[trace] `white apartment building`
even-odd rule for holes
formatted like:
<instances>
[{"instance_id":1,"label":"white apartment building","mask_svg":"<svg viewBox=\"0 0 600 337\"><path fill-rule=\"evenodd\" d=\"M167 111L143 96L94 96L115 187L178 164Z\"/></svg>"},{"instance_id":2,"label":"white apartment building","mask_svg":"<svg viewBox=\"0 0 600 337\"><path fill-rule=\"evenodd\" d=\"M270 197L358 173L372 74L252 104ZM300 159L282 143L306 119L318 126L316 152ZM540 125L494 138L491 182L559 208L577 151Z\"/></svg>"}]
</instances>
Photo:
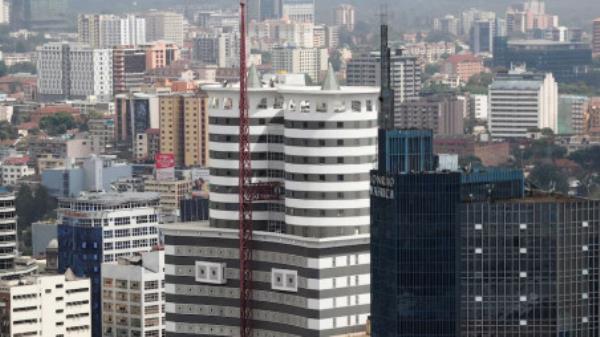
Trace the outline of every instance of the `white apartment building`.
<instances>
[{"instance_id":1,"label":"white apartment building","mask_svg":"<svg viewBox=\"0 0 600 337\"><path fill-rule=\"evenodd\" d=\"M121 16L104 14L82 14L78 16L78 42L88 44L94 48L110 48L121 45L137 45L146 43L146 23L144 18L134 15Z\"/></svg>"},{"instance_id":2,"label":"white apartment building","mask_svg":"<svg viewBox=\"0 0 600 337\"><path fill-rule=\"evenodd\" d=\"M184 33L183 25L184 17L180 13L157 11L152 11L144 15L146 22L146 42L165 41L174 43L181 47L183 45Z\"/></svg>"},{"instance_id":3,"label":"white apartment building","mask_svg":"<svg viewBox=\"0 0 600 337\"><path fill-rule=\"evenodd\" d=\"M253 21L250 23L249 38L253 48L257 49L270 51L275 46L288 45L303 48L311 48L315 47L315 43L314 30L315 26L312 22L295 22L285 18L277 20Z\"/></svg>"},{"instance_id":4,"label":"white apartment building","mask_svg":"<svg viewBox=\"0 0 600 337\"><path fill-rule=\"evenodd\" d=\"M327 70L329 54L327 49L323 48L306 48L284 47L273 48L272 55L272 60L273 70L277 72L296 73L308 74L313 81L318 83L321 73Z\"/></svg>"},{"instance_id":5,"label":"white apartment building","mask_svg":"<svg viewBox=\"0 0 600 337\"><path fill-rule=\"evenodd\" d=\"M71 98L86 98L93 96L102 101L112 100L113 84L112 49L94 49L85 44L71 43L48 43L38 48L38 92L43 100L53 100Z\"/></svg>"},{"instance_id":6,"label":"white apartment building","mask_svg":"<svg viewBox=\"0 0 600 337\"><path fill-rule=\"evenodd\" d=\"M217 65L222 68L228 68L239 67L240 51L239 47L240 43L240 36L238 32L223 32L218 34L217 41Z\"/></svg>"},{"instance_id":7,"label":"white apartment building","mask_svg":"<svg viewBox=\"0 0 600 337\"><path fill-rule=\"evenodd\" d=\"M120 19L120 44L123 45L133 45L133 46L145 44L146 42L146 22L145 18L134 16L136 15L128 15Z\"/></svg>"},{"instance_id":8,"label":"white apartment building","mask_svg":"<svg viewBox=\"0 0 600 337\"><path fill-rule=\"evenodd\" d=\"M15 157L5 159L0 165L1 175L2 181L1 179L2 185L12 186L16 186L20 179L29 176L35 175L35 171L33 167L29 167L28 162L30 157Z\"/></svg>"},{"instance_id":9,"label":"white apartment building","mask_svg":"<svg viewBox=\"0 0 600 337\"><path fill-rule=\"evenodd\" d=\"M315 0L281 0L281 17L286 18L292 21L301 22L308 22L315 23Z\"/></svg>"},{"instance_id":10,"label":"white apartment building","mask_svg":"<svg viewBox=\"0 0 600 337\"><path fill-rule=\"evenodd\" d=\"M347 4L341 4L334 9L334 24L340 26L344 27L347 31L352 32L354 29L356 22L356 11L354 6Z\"/></svg>"},{"instance_id":11,"label":"white apartment building","mask_svg":"<svg viewBox=\"0 0 600 337\"><path fill-rule=\"evenodd\" d=\"M119 258L116 264L103 264L101 273L102 279L102 337L165 337L164 326L165 322L164 265L164 251L152 251L136 256Z\"/></svg>"},{"instance_id":12,"label":"white apartment building","mask_svg":"<svg viewBox=\"0 0 600 337\"><path fill-rule=\"evenodd\" d=\"M7 337L54 337L58 336L71 337L92 337L91 322L90 280L77 278L69 269L64 275L45 275L26 277L16 280L0 282L0 320L2 321L0 335Z\"/></svg>"},{"instance_id":13,"label":"white apartment building","mask_svg":"<svg viewBox=\"0 0 600 337\"><path fill-rule=\"evenodd\" d=\"M10 22L10 1L8 0L0 0L0 24L9 24Z\"/></svg>"},{"instance_id":14,"label":"white apartment building","mask_svg":"<svg viewBox=\"0 0 600 337\"><path fill-rule=\"evenodd\" d=\"M487 120L489 112L489 103L487 95L470 95L470 101L471 99L470 105L472 113L471 114L473 117L479 120Z\"/></svg>"},{"instance_id":15,"label":"white apartment building","mask_svg":"<svg viewBox=\"0 0 600 337\"><path fill-rule=\"evenodd\" d=\"M489 109L488 128L493 138L511 138L526 137L529 130L551 128L556 134L558 123L558 86L552 74L540 74L511 72L504 75L497 75L489 88Z\"/></svg>"}]
</instances>

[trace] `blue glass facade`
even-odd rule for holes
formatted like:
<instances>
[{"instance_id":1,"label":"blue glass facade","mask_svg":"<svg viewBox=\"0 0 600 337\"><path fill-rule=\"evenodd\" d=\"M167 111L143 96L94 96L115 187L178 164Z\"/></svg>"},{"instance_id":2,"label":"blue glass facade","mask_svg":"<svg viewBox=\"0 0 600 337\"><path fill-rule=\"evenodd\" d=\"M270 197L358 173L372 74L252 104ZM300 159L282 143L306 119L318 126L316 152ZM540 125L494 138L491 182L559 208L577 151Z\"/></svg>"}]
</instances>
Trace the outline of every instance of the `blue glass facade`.
<instances>
[{"instance_id":1,"label":"blue glass facade","mask_svg":"<svg viewBox=\"0 0 600 337\"><path fill-rule=\"evenodd\" d=\"M592 63L592 51L588 44L580 43L556 42L543 40L507 41L507 37L496 37L494 41L494 55L493 64L497 67L501 67L510 68L511 64L516 64L523 63L527 65L527 69L542 72L551 72L558 82L571 82L584 79L591 69Z\"/></svg>"},{"instance_id":2,"label":"blue glass facade","mask_svg":"<svg viewBox=\"0 0 600 337\"><path fill-rule=\"evenodd\" d=\"M599 304L600 228L600 202L551 194L525 192L523 172L497 169L468 172L415 172L398 174L387 172L384 166L371 174L371 288L372 336L377 337L481 337L600 336Z\"/></svg>"},{"instance_id":3,"label":"blue glass facade","mask_svg":"<svg viewBox=\"0 0 600 337\"><path fill-rule=\"evenodd\" d=\"M457 241L459 231L458 224L458 202L460 198L461 173L437 174L408 174L385 176L374 172L372 187L373 191L379 188L391 190L383 197L373 196L371 200L371 303L372 333L374 337L415 337L419 336L444 337L457 336L458 311L457 300L459 292L458 274L456 272L458 260Z\"/></svg>"},{"instance_id":4,"label":"blue glass facade","mask_svg":"<svg viewBox=\"0 0 600 337\"><path fill-rule=\"evenodd\" d=\"M91 282L92 327L92 336L97 337L101 337L101 267L103 255L103 232L101 227L82 227L75 223L64 223L58 226L58 239L59 245L58 256L59 272L64 273L69 267L77 277L89 277ZM70 218L71 221L77 221L73 218Z\"/></svg>"},{"instance_id":5,"label":"blue glass facade","mask_svg":"<svg viewBox=\"0 0 600 337\"><path fill-rule=\"evenodd\" d=\"M389 173L400 173L430 171L435 168L433 146L433 131L429 130L388 130L379 129L379 170Z\"/></svg>"}]
</instances>

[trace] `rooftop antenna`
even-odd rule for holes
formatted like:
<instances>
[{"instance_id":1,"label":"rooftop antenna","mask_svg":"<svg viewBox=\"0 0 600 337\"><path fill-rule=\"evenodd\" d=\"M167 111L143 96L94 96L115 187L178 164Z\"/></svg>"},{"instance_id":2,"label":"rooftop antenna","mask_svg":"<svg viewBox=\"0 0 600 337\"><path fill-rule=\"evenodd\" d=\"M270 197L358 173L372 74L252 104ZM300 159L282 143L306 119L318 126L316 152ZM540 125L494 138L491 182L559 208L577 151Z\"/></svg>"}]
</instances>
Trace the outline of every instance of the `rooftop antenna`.
<instances>
[{"instance_id":1,"label":"rooftop antenna","mask_svg":"<svg viewBox=\"0 0 600 337\"><path fill-rule=\"evenodd\" d=\"M389 46L388 27L387 21L388 19L388 8L387 3L382 3L380 10L380 65L381 81L380 85L381 89L380 98L380 107L378 119L379 126L381 129L390 130L394 128L394 91L391 85L391 50Z\"/></svg>"}]
</instances>

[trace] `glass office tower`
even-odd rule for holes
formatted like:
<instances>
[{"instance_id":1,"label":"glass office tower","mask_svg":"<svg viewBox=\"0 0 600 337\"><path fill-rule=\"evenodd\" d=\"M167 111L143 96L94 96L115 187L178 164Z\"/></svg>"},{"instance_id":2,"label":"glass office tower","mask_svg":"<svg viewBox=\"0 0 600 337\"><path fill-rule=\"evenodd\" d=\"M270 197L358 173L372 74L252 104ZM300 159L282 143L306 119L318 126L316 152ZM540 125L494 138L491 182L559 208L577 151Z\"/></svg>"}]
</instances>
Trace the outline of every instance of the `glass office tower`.
<instances>
[{"instance_id":1,"label":"glass office tower","mask_svg":"<svg viewBox=\"0 0 600 337\"><path fill-rule=\"evenodd\" d=\"M501 170L442 172L428 171L401 173L391 172L383 165L371 175L371 304L373 337L508 336L520 337L549 336L599 336L598 320L599 252L598 247L600 202L545 193L525 192L523 175L521 171ZM379 163L390 159L385 152Z\"/></svg>"}]
</instances>

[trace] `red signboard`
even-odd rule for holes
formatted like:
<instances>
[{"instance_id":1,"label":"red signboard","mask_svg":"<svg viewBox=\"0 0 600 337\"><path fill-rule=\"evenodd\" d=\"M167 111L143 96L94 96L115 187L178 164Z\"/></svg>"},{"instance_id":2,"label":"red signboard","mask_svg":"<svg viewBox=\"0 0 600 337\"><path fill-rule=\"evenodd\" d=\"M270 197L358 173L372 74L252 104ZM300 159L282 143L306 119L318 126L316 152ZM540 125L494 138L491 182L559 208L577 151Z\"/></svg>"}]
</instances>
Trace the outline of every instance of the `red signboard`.
<instances>
[{"instance_id":1,"label":"red signboard","mask_svg":"<svg viewBox=\"0 0 600 337\"><path fill-rule=\"evenodd\" d=\"M156 155L155 160L155 165L156 169L164 169L173 168L176 166L175 163L175 158L174 154L166 153L160 153Z\"/></svg>"}]
</instances>

